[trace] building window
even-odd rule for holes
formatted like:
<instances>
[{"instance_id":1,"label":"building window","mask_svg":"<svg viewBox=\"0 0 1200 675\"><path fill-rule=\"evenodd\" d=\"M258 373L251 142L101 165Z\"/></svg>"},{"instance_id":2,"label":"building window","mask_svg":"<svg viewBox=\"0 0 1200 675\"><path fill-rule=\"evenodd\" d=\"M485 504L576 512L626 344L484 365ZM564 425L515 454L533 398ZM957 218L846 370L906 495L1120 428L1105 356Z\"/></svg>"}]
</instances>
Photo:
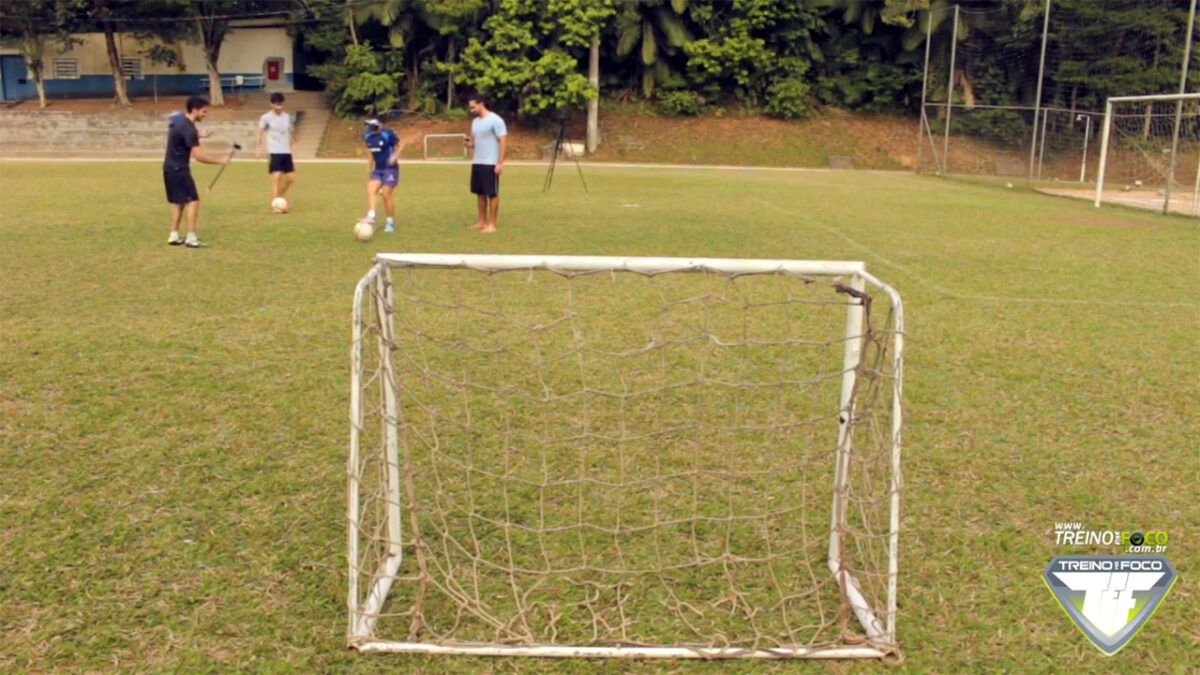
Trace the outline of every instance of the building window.
<instances>
[{"instance_id":1,"label":"building window","mask_svg":"<svg viewBox=\"0 0 1200 675\"><path fill-rule=\"evenodd\" d=\"M143 79L142 64L141 59L121 59L121 66L123 75L127 78L134 79Z\"/></svg>"},{"instance_id":2,"label":"building window","mask_svg":"<svg viewBox=\"0 0 1200 675\"><path fill-rule=\"evenodd\" d=\"M54 58L52 62L51 79L79 79L78 64L77 59L69 58Z\"/></svg>"}]
</instances>

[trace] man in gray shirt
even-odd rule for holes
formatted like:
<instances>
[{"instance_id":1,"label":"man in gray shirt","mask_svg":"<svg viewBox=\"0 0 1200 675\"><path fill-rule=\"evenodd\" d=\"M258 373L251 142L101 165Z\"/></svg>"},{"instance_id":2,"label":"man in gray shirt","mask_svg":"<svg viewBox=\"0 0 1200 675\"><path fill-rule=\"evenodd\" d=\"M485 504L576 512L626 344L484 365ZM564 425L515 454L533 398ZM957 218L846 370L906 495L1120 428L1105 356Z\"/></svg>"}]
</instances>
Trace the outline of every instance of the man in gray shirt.
<instances>
[{"instance_id":1,"label":"man in gray shirt","mask_svg":"<svg viewBox=\"0 0 1200 675\"><path fill-rule=\"evenodd\" d=\"M294 127L290 115L284 111L284 95L276 91L270 95L271 111L262 115L259 122L259 130L256 140L256 156L260 158L262 154L264 135L269 155L269 163L268 170L271 177L272 198L273 209L277 198L284 197L294 181L294 166L291 147L294 139Z\"/></svg>"},{"instance_id":2,"label":"man in gray shirt","mask_svg":"<svg viewBox=\"0 0 1200 675\"><path fill-rule=\"evenodd\" d=\"M470 137L464 139L467 146L474 149L470 186L471 192L477 195L478 221L469 227L485 233L496 233L496 223L499 207L499 184L507 147L507 128L502 118L488 109L486 99L477 93L468 98L468 110L476 118L472 121Z\"/></svg>"}]
</instances>

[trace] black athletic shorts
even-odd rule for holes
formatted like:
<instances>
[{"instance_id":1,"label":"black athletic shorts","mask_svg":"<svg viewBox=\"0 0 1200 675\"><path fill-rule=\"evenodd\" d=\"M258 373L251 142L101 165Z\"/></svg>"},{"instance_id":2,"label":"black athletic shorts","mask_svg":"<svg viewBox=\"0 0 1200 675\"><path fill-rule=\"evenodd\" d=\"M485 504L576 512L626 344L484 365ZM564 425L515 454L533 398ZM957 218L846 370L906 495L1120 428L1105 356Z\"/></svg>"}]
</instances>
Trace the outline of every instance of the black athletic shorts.
<instances>
[{"instance_id":1,"label":"black athletic shorts","mask_svg":"<svg viewBox=\"0 0 1200 675\"><path fill-rule=\"evenodd\" d=\"M291 154L270 154L269 161L269 173L283 172L284 173L290 173L294 172L294 168L293 159Z\"/></svg>"},{"instance_id":2,"label":"black athletic shorts","mask_svg":"<svg viewBox=\"0 0 1200 675\"><path fill-rule=\"evenodd\" d=\"M498 196L500 178L495 172L495 165L481 164L473 164L471 173L470 186L471 192L477 195L492 197Z\"/></svg>"},{"instance_id":3,"label":"black athletic shorts","mask_svg":"<svg viewBox=\"0 0 1200 675\"><path fill-rule=\"evenodd\" d=\"M197 189L189 169L168 168L164 167L163 172L167 201L172 204L185 205L190 202L199 200Z\"/></svg>"}]
</instances>

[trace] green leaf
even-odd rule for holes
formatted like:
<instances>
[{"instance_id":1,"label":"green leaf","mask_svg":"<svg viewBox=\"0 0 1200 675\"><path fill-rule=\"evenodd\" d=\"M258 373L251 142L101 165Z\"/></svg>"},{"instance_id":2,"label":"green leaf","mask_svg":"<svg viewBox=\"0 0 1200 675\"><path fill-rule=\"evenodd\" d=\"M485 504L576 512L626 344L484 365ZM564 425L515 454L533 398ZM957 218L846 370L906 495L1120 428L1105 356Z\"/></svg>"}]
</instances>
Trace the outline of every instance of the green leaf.
<instances>
[{"instance_id":1,"label":"green leaf","mask_svg":"<svg viewBox=\"0 0 1200 675\"><path fill-rule=\"evenodd\" d=\"M641 59L643 64L648 65L652 65L656 60L658 52L656 39L653 29L647 24L643 26L642 33L643 38L642 40Z\"/></svg>"}]
</instances>

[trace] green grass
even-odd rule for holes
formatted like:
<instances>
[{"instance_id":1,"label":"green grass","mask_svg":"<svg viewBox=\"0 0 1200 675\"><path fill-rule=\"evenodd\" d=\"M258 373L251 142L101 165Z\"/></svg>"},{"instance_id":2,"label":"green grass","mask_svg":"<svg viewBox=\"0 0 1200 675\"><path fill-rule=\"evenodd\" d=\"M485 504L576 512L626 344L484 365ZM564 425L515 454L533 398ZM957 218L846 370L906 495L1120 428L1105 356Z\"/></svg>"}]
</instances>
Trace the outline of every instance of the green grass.
<instances>
[{"instance_id":1,"label":"green grass","mask_svg":"<svg viewBox=\"0 0 1200 675\"><path fill-rule=\"evenodd\" d=\"M0 164L0 639L0 670L141 670L609 672L607 663L362 656L345 650L345 481L351 293L376 251L527 253L860 259L904 296L908 323L900 632L904 664L625 664L638 672L957 671L1185 671L1200 646L1196 490L1200 376L1200 233L1194 220L1108 209L1098 212L1083 202L901 174L586 169L592 193L583 195L569 166L561 166L552 193L541 195L542 168L509 167L499 234L488 238L463 229L475 216L463 167L405 166L400 189L400 232L360 244L349 233L363 206L361 165L301 165L290 215L270 215L262 164L233 165L202 204L201 235L212 247L194 252L166 246L166 210L156 163L4 163ZM1165 529L1171 534L1168 556L1182 577L1150 622L1121 654L1106 660L1071 625L1039 579L1055 548L1051 525L1079 519L1094 529ZM195 169L202 187L214 169Z\"/></svg>"}]
</instances>

